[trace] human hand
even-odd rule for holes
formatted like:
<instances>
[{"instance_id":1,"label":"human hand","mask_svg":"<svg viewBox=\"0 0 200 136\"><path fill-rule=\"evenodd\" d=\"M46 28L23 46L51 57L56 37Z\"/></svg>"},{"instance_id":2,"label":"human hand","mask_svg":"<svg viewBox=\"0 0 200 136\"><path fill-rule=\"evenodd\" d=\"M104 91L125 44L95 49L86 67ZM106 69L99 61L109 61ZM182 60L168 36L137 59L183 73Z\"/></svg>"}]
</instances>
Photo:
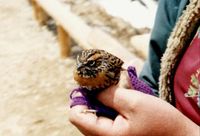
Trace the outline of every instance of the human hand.
<instances>
[{"instance_id":1,"label":"human hand","mask_svg":"<svg viewBox=\"0 0 200 136\"><path fill-rule=\"evenodd\" d=\"M80 87L73 90L70 95L71 103L70 107L72 107L78 105L87 105L88 109L90 109L90 111L96 112L97 116L104 116L113 119L118 115L118 112L104 105L96 99L96 96L99 92L99 90L93 90L91 91L85 88L80 88ZM145 94L154 95L154 94L151 88L143 81L138 78L135 67L129 66L127 69L128 80L127 80L129 83L131 88L138 91L145 93ZM79 94L78 96L76 95Z\"/></svg>"},{"instance_id":2,"label":"human hand","mask_svg":"<svg viewBox=\"0 0 200 136\"><path fill-rule=\"evenodd\" d=\"M177 110L172 106L166 102L160 99L153 96L144 94L140 92L127 89L119 88L115 86L107 89L108 90L103 91L98 95L98 99L105 105L114 109L119 113L114 120L105 117L99 116L99 117L92 113L82 112L89 107L83 105L79 105L75 106L70 109L70 115L69 119L84 135L91 136L152 136L198 136L199 132L198 126L196 125Z\"/></svg>"}]
</instances>

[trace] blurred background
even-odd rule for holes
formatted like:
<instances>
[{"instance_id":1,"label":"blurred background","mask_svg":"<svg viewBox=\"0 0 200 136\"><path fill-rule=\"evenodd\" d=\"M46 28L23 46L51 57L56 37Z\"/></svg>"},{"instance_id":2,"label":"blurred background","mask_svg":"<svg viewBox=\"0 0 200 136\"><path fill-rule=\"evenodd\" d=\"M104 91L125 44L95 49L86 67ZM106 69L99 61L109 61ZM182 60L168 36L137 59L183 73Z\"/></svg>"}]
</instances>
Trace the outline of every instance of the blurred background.
<instances>
[{"instance_id":1,"label":"blurred background","mask_svg":"<svg viewBox=\"0 0 200 136\"><path fill-rule=\"evenodd\" d=\"M0 0L0 86L0 136L81 136L78 130L70 124L68 120L69 100L69 93L76 85L73 79L73 68L75 64L75 55L83 49L72 37L71 51L67 58L61 58L59 44L56 29L56 23L54 19L49 19L46 25L40 25L34 15L32 0ZM88 25L99 29L110 35L114 38L129 51L143 62L147 56L149 33L150 35L157 6L157 1L153 0L68 0L56 0L68 6L73 13L79 17Z\"/></svg>"}]
</instances>

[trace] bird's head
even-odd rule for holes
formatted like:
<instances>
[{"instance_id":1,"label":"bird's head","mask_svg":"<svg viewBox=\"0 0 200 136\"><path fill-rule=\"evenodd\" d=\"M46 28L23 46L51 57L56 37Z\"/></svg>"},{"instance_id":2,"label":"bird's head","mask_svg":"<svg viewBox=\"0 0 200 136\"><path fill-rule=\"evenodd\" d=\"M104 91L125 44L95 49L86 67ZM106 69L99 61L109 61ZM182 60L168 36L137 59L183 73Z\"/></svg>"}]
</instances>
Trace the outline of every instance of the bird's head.
<instances>
[{"instance_id":1,"label":"bird's head","mask_svg":"<svg viewBox=\"0 0 200 136\"><path fill-rule=\"evenodd\" d=\"M107 60L105 59L106 55L105 52L106 54L106 52L102 50L92 49L88 49L90 50L85 50L80 53L77 57L76 66L76 70L77 74L81 76L81 77L88 78L96 77L99 71L100 73L103 69L103 64L106 63Z\"/></svg>"}]
</instances>

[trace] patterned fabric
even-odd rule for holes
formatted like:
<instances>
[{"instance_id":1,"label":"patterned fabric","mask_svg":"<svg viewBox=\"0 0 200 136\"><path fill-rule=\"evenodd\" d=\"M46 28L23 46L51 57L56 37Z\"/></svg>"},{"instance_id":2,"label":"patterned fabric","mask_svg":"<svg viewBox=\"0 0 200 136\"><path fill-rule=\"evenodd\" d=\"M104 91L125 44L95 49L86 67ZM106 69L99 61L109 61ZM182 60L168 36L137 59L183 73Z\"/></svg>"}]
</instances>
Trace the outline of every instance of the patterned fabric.
<instances>
[{"instance_id":1,"label":"patterned fabric","mask_svg":"<svg viewBox=\"0 0 200 136\"><path fill-rule=\"evenodd\" d=\"M179 64L175 74L174 81L174 91L176 102L176 106L181 112L187 116L192 120L199 125L200 125L200 105L199 101L200 93L200 33L199 29L195 37L186 51L183 56Z\"/></svg>"},{"instance_id":2,"label":"patterned fabric","mask_svg":"<svg viewBox=\"0 0 200 136\"><path fill-rule=\"evenodd\" d=\"M110 108L105 106L96 99L96 95L98 92L94 90L92 91L90 91L86 89L80 88L76 88L78 89L74 89L71 93L70 96L71 102L72 100L70 107L72 107L78 105L86 105L89 109L93 109L97 111L96 112L97 116L105 116L110 118L113 119L119 114L114 110ZM147 94L151 95L155 95L154 94L151 88L144 82L137 77L136 70L134 67L130 66L129 66L127 71L129 76L131 85L134 90L140 91ZM80 95L76 96L77 92Z\"/></svg>"}]
</instances>

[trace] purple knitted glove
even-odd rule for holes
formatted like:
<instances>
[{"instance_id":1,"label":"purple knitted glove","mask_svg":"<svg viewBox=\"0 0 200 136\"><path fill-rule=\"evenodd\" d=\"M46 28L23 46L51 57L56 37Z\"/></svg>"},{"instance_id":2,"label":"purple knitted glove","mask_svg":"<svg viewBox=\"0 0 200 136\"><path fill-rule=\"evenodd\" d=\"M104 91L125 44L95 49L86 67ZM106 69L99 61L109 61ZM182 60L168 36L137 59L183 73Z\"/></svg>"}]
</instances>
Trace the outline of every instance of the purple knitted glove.
<instances>
[{"instance_id":1,"label":"purple knitted glove","mask_svg":"<svg viewBox=\"0 0 200 136\"><path fill-rule=\"evenodd\" d=\"M140 91L146 94L154 95L154 94L151 88L143 81L138 78L137 75L135 67L129 66L127 72L128 70L128 74L129 76L132 89L134 89L138 91Z\"/></svg>"},{"instance_id":2,"label":"purple knitted glove","mask_svg":"<svg viewBox=\"0 0 200 136\"><path fill-rule=\"evenodd\" d=\"M70 107L71 109L73 106L80 105L84 105L88 107L88 109L92 109L96 110L97 117L98 116L105 116L109 118L114 119L117 115L118 113L114 110L104 105L96 99L96 93L91 93L91 91L86 90L88 89L82 88L77 88L72 91L70 95L70 99L72 100ZM76 93L78 93L78 96L76 96ZM93 92L95 92L94 90Z\"/></svg>"},{"instance_id":3,"label":"purple knitted glove","mask_svg":"<svg viewBox=\"0 0 200 136\"><path fill-rule=\"evenodd\" d=\"M81 88L77 88L72 91L70 95L70 99L72 100L70 107L72 107L78 105L85 105L89 108L87 109L93 109L97 111L97 113L96 111L97 116L105 116L109 118L114 119L118 114L116 111L108 107L107 107L100 102L96 99L97 91L88 91L87 89ZM135 90L140 91L147 94L154 95L154 94L152 90L145 82L141 80L137 77L136 70L134 67L130 66L129 66L127 71L130 79L131 87ZM76 93L79 93L78 97L77 95L76 97Z\"/></svg>"}]
</instances>

